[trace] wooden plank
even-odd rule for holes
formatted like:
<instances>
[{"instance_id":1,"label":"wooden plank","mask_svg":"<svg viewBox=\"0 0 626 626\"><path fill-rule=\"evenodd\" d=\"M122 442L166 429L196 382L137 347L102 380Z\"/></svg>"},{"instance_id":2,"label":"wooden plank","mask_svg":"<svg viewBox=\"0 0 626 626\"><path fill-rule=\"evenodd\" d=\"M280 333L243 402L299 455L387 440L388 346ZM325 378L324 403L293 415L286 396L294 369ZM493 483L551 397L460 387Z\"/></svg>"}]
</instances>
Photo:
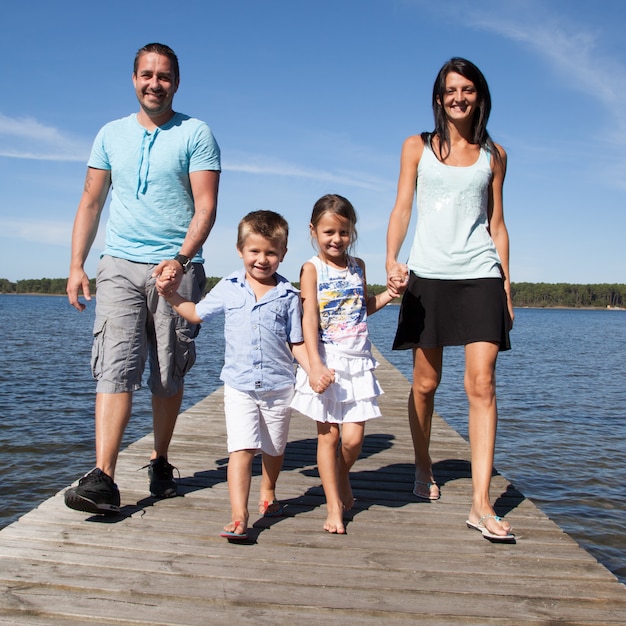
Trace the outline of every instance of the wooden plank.
<instances>
[{"instance_id":1,"label":"wooden plank","mask_svg":"<svg viewBox=\"0 0 626 626\"><path fill-rule=\"evenodd\" d=\"M381 401L383 417L367 424L363 453L353 470L353 487L357 500L344 537L323 532L325 514L323 493L316 467L315 424L300 415L294 417L278 495L287 506L284 518L254 518L261 465L255 460L251 506L251 544L233 545L217 536L229 518L222 389L215 392L180 416L169 458L179 467L182 497L157 502L148 496L146 470L140 471L151 449L151 437L142 438L121 453L116 478L122 493L123 515L114 518L86 517L63 506L62 491L0 532L0 624L229 624L233 622L321 624L335 619L345 624L547 624L626 624L626 587L500 475L494 475L492 492L498 512L509 516L518 537L517 545L493 545L465 527L471 487L468 444L438 416L434 421L431 450L443 498L435 503L419 502L411 494L414 469L406 412L409 382L379 355L379 377L386 392Z\"/></svg>"}]
</instances>

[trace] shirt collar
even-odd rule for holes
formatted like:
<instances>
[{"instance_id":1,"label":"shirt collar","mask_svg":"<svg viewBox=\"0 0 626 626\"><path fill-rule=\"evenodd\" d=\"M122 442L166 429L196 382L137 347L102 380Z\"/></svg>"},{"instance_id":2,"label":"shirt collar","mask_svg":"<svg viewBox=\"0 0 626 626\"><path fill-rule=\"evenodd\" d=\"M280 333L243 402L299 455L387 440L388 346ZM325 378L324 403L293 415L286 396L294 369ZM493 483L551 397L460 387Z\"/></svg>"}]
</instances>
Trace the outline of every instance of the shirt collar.
<instances>
[{"instance_id":1,"label":"shirt collar","mask_svg":"<svg viewBox=\"0 0 626 626\"><path fill-rule=\"evenodd\" d=\"M277 283L275 289L276 297L281 297L288 293L299 293L299 290L294 287L286 278L279 274L275 273ZM226 279L243 287L248 288L246 281L245 269L240 269L229 275Z\"/></svg>"}]
</instances>

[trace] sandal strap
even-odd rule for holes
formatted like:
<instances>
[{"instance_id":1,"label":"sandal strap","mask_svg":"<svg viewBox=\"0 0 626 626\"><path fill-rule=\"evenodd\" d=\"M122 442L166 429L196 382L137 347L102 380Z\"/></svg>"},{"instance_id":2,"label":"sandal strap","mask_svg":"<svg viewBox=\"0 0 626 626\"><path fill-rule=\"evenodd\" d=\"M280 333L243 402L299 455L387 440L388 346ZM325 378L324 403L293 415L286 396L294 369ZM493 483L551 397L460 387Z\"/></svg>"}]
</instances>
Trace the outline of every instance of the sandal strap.
<instances>
[{"instance_id":1,"label":"sandal strap","mask_svg":"<svg viewBox=\"0 0 626 626\"><path fill-rule=\"evenodd\" d=\"M416 485L423 485L429 488L433 486L438 486L438 484L437 482L433 480L432 482L426 482L415 479L414 481Z\"/></svg>"}]
</instances>

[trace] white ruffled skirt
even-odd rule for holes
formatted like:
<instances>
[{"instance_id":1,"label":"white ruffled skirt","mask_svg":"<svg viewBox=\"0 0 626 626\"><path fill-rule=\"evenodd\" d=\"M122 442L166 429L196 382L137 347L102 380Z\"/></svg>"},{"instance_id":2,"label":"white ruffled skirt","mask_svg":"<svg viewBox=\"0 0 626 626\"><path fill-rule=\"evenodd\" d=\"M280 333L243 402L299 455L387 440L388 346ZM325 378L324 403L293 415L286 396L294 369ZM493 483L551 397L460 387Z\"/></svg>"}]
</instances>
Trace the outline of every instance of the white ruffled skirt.
<instances>
[{"instance_id":1,"label":"white ruffled skirt","mask_svg":"<svg viewBox=\"0 0 626 626\"><path fill-rule=\"evenodd\" d=\"M294 409L318 422L340 423L347 422L361 422L382 416L376 398L384 393L374 373L378 363L369 352L352 352L340 351L332 346L320 344L320 355L328 368L335 370L335 381L323 394L318 394L310 387L307 373L299 365L296 374L295 394L291 404Z\"/></svg>"}]
</instances>

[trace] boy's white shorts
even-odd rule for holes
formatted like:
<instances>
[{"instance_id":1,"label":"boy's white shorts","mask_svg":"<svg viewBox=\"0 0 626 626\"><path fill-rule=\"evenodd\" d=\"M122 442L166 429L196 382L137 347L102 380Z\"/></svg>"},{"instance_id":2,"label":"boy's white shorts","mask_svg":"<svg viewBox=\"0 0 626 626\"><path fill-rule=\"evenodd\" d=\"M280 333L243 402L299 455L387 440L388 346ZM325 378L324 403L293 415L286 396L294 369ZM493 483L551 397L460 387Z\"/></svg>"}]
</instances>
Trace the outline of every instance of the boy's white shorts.
<instances>
[{"instance_id":1,"label":"boy's white shorts","mask_svg":"<svg viewBox=\"0 0 626 626\"><path fill-rule=\"evenodd\" d=\"M294 388L290 387L278 390L258 392L252 391L239 391L225 384L224 391L224 399L227 436L227 447L229 453L248 449L259 450L271 456L279 456L283 454L287 443L290 419L292 411L290 404L294 394Z\"/></svg>"}]
</instances>

